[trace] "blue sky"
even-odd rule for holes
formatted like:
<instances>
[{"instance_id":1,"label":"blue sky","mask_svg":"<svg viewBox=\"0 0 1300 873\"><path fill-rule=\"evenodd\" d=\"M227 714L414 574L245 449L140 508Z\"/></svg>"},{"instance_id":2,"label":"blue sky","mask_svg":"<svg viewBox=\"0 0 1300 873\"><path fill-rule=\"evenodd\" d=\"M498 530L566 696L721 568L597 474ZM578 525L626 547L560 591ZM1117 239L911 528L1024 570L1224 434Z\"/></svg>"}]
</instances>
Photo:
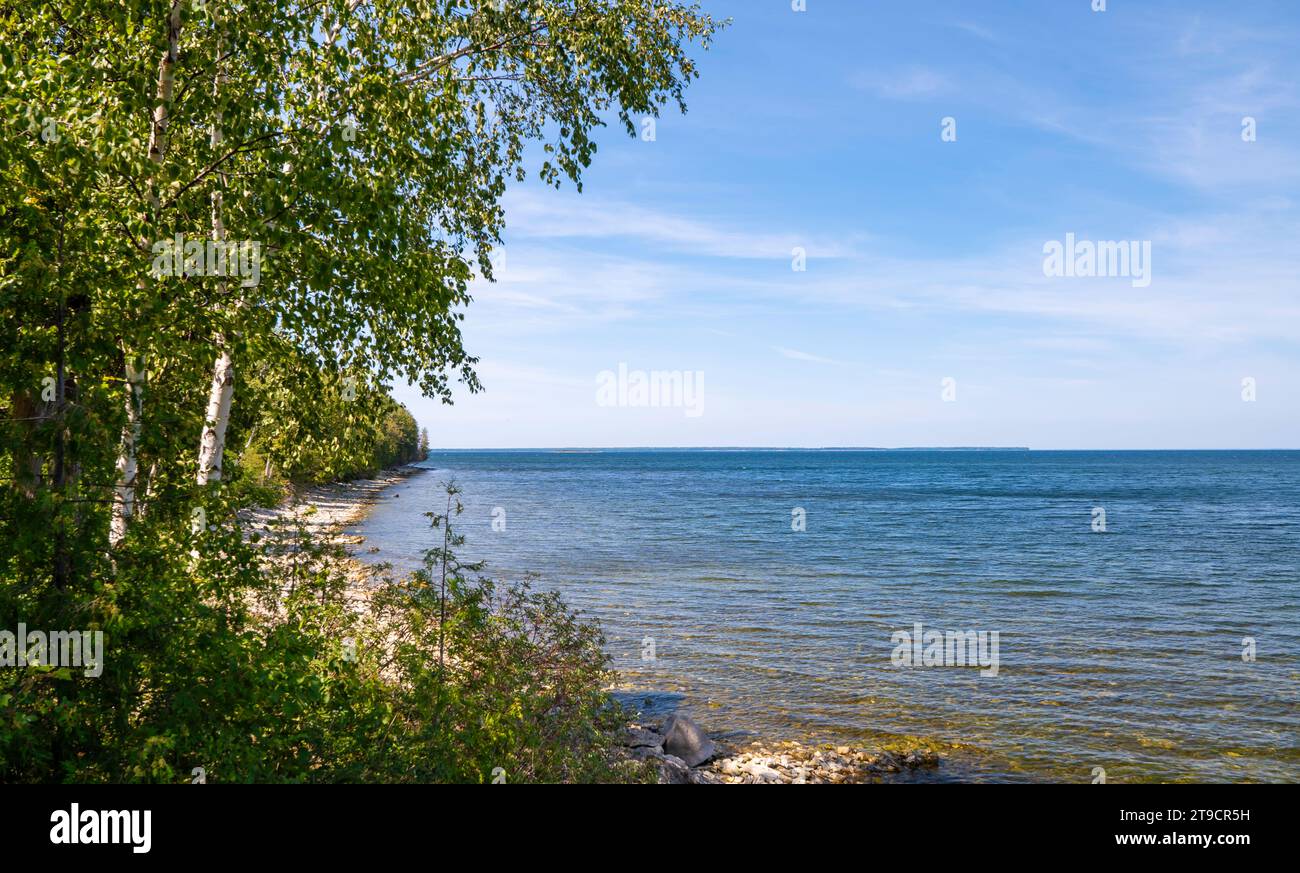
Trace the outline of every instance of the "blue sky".
<instances>
[{"instance_id":1,"label":"blue sky","mask_svg":"<svg viewBox=\"0 0 1300 873\"><path fill-rule=\"evenodd\" d=\"M464 323L467 349L480 357L484 392L445 406L398 389L437 447L1026 445L1035 448L1257 448L1300 447L1300 9L1294 2L1110 1L1100 14L1085 0L896 3L807 0L807 12L792 12L789 0L703 0L707 11L735 21L701 57L701 77L687 92L688 114L664 114L650 142L607 127L581 194L524 183L507 193L504 268L496 284L478 283ZM1043 245L1069 233L1082 240L1150 241L1152 280L1044 276ZM598 375L622 364L632 370L703 372L701 412L597 403ZM955 119L956 141L941 141L942 119ZM806 271L791 269L795 246L807 251ZM1256 141L1241 138L1246 116L1255 118ZM1241 399L1246 377L1255 379L1256 401ZM956 400L943 400L943 379L954 379Z\"/></svg>"}]
</instances>

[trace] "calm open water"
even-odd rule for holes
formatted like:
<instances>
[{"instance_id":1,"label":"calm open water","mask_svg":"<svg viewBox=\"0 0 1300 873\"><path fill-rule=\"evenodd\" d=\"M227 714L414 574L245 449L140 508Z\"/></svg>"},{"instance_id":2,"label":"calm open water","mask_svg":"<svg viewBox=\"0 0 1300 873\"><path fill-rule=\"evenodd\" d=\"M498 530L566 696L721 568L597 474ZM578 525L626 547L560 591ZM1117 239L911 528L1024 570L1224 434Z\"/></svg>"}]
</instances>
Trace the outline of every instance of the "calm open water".
<instances>
[{"instance_id":1,"label":"calm open water","mask_svg":"<svg viewBox=\"0 0 1300 873\"><path fill-rule=\"evenodd\" d=\"M670 692L710 730L870 744L918 736L946 746L948 778L1093 780L1093 767L1104 767L1108 780L1300 781L1300 452L613 451L435 451L426 463L431 472L404 481L357 529L398 570L412 569L434 539L421 512L441 506L440 483L453 478L464 490L464 557L489 560L488 575L514 580L531 571L603 625L615 665L629 687ZM999 673L988 678L972 667L897 667L890 635L918 623L929 629L999 632ZM806 511L806 531L791 530L795 507ZM1256 661L1242 660L1244 637L1255 639ZM1094 506L1105 509L1106 532L1094 532ZM656 660L642 659L646 637L653 638ZM496 507L504 511L505 531L491 527Z\"/></svg>"}]
</instances>

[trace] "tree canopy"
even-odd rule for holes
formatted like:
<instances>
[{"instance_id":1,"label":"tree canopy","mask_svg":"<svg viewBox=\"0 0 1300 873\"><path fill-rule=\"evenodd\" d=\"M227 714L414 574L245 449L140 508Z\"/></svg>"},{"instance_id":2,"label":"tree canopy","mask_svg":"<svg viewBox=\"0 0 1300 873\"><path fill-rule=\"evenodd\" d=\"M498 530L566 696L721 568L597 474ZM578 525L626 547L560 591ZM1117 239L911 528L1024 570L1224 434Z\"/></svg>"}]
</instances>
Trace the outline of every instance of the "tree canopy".
<instances>
[{"instance_id":1,"label":"tree canopy","mask_svg":"<svg viewBox=\"0 0 1300 873\"><path fill-rule=\"evenodd\" d=\"M491 278L490 256L508 220L501 205L506 186L535 173L549 185L576 184L595 155L597 130L609 123L635 134L634 119L681 102L697 68L687 52L708 43L720 25L692 3L664 0L88 0L61 4L0 1L0 543L0 619L35 626L105 628L122 666L97 680L69 679L60 687L5 672L0 691L12 715L0 740L34 766L70 779L81 772L74 753L97 729L125 744L149 735L111 703L171 693L178 674L159 672L148 653L175 652L196 628L238 635L237 623L208 615L222 604L242 616L239 592L265 586L232 516L271 472L297 478L355 474L423 451L416 423L387 397L398 380L449 403L454 382L481 389L460 329L474 275ZM211 535L196 536L189 521L197 507L207 514ZM32 724L46 727L49 742L33 740Z\"/></svg>"}]
</instances>

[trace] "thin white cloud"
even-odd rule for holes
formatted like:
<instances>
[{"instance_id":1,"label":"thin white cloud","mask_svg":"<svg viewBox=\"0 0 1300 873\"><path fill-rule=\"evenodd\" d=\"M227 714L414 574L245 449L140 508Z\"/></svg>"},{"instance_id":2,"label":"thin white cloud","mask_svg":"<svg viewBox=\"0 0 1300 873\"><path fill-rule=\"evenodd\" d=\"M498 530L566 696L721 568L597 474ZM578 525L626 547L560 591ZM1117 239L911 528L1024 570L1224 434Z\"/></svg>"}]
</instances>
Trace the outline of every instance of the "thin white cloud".
<instances>
[{"instance_id":1,"label":"thin white cloud","mask_svg":"<svg viewBox=\"0 0 1300 873\"><path fill-rule=\"evenodd\" d=\"M851 249L839 240L829 239L819 234L789 230L774 233L748 230L655 209L643 205L559 192L514 191L504 198L508 237L512 239L605 239L624 238L650 244L672 252L741 259L790 259L796 246L803 248L811 259L844 257Z\"/></svg>"},{"instance_id":2,"label":"thin white cloud","mask_svg":"<svg viewBox=\"0 0 1300 873\"><path fill-rule=\"evenodd\" d=\"M793 349L777 346L772 348L780 355L785 358L801 361L828 364L836 363L832 359Z\"/></svg>"},{"instance_id":3,"label":"thin white cloud","mask_svg":"<svg viewBox=\"0 0 1300 873\"><path fill-rule=\"evenodd\" d=\"M959 21L955 22L951 22L949 26L958 29L987 42L998 42L998 37L994 32L982 26L966 21Z\"/></svg>"},{"instance_id":4,"label":"thin white cloud","mask_svg":"<svg viewBox=\"0 0 1300 873\"><path fill-rule=\"evenodd\" d=\"M938 71L925 67L914 67L901 71L859 73L851 78L851 84L858 89L871 92L882 98L893 100L906 100L927 99L950 89L950 83L947 77Z\"/></svg>"},{"instance_id":5,"label":"thin white cloud","mask_svg":"<svg viewBox=\"0 0 1300 873\"><path fill-rule=\"evenodd\" d=\"M759 309L809 316L825 304L882 311L933 313L936 318L968 312L995 313L1035 320L1056 331L1086 329L1089 335L1148 339L1175 343L1238 342L1250 339L1290 340L1300 333L1300 278L1295 273L1294 239L1300 236L1300 224L1285 207L1271 200L1239 213L1212 213L1176 219L1149 218L1153 223L1129 233L1103 234L1099 237L1152 240L1152 283L1137 289L1127 279L1051 279L1042 274L1042 245L1049 238L1060 239L1068 225L1040 238L1018 239L972 257L899 257L883 244L821 263L807 273L793 273L783 261L740 271L726 254L687 260L675 256L676 241L652 234L638 238L635 256L592 251L592 240L531 237L510 245L506 269L496 284L476 283L468 322L494 332L527 333L638 319L672 320L700 325L718 316ZM644 209L638 226L670 227L690 224L678 216ZM831 362L810 353L780 346L776 351L791 360ZM734 232L719 226L714 235L728 239Z\"/></svg>"}]
</instances>

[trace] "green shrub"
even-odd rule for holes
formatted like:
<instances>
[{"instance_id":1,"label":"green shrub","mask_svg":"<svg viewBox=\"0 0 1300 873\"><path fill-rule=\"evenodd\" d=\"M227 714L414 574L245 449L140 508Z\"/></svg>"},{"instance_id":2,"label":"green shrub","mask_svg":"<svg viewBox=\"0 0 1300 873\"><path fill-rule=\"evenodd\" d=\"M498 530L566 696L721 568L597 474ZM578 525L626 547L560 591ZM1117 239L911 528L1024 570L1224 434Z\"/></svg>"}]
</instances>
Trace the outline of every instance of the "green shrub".
<instances>
[{"instance_id":1,"label":"green shrub","mask_svg":"<svg viewBox=\"0 0 1300 873\"><path fill-rule=\"evenodd\" d=\"M568 611L557 595L531 592L526 584L500 586L471 574L479 568L457 562L451 550L460 540L447 529L447 515L430 515L445 537L423 571L405 579L384 579L358 604L337 551L313 542L303 529L290 527L264 539L247 539L235 526L218 524L197 534L179 519L151 515L117 557L116 578L81 593L78 609L62 615L40 609L47 596L17 603L9 587L0 615L24 616L29 627L101 629L105 634L104 670L99 677L29 668L0 670L0 782L189 782L199 767L209 782L493 781L597 781L628 776L609 764L613 733L623 722L603 691L611 679L600 631ZM208 518L220 518L230 507L206 506Z\"/></svg>"}]
</instances>

